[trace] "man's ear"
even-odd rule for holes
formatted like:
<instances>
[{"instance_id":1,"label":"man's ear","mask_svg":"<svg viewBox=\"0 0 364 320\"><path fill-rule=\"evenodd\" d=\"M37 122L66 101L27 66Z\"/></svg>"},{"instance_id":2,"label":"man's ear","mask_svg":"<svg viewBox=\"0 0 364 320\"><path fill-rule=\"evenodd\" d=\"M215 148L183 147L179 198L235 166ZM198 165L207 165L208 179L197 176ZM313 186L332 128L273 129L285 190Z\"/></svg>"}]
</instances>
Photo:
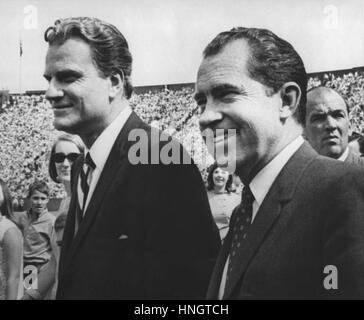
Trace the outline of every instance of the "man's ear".
<instances>
[{"instance_id":1,"label":"man's ear","mask_svg":"<svg viewBox=\"0 0 364 320\"><path fill-rule=\"evenodd\" d=\"M114 73L116 74L112 74L109 78L110 83L109 88L109 97L110 99L114 99L118 94L118 93L122 93L120 94L123 95L124 85L122 77L119 73Z\"/></svg>"},{"instance_id":2,"label":"man's ear","mask_svg":"<svg viewBox=\"0 0 364 320\"><path fill-rule=\"evenodd\" d=\"M297 83L293 82L287 82L280 89L282 101L282 105L280 109L280 116L282 119L286 119L291 116L295 113L298 107L301 97L301 90Z\"/></svg>"}]
</instances>

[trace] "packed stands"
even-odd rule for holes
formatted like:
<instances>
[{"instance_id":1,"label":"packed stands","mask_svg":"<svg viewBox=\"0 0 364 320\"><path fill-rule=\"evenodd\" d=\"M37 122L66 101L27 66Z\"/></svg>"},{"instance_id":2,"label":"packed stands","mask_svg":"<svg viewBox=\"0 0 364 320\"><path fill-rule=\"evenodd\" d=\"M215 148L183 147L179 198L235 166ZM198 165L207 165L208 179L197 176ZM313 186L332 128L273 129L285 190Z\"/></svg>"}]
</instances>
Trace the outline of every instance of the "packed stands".
<instances>
[{"instance_id":1,"label":"packed stands","mask_svg":"<svg viewBox=\"0 0 364 320\"><path fill-rule=\"evenodd\" d=\"M24 95L20 96L12 96L10 101L2 105L0 111L0 175L8 184L14 198L26 198L26 191L30 183L37 179L47 179L52 189L51 197L63 197L64 191L61 186L53 183L48 177L48 162L51 145L58 133L53 127L53 113L43 95L35 95L31 96ZM179 90L170 90L166 88L158 91L136 94L132 95L131 104L138 115L146 122L172 135L180 141L190 153L205 179L206 177L206 168L214 161L208 153L201 137L198 122L199 111L193 99L193 88L183 88ZM309 78L309 88L321 85L332 87L345 97L349 104L350 110L351 131L355 131L364 134L364 72L355 72L337 76L328 73L322 79L314 78Z\"/></svg>"}]
</instances>

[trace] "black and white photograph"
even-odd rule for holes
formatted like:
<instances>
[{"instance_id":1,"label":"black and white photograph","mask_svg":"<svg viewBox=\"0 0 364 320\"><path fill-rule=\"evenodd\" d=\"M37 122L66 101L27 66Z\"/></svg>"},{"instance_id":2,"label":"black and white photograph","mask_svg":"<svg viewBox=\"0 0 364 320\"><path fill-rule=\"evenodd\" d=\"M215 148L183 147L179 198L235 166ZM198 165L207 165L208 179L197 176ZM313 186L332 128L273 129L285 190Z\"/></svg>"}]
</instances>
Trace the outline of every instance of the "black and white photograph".
<instances>
[{"instance_id":1,"label":"black and white photograph","mask_svg":"<svg viewBox=\"0 0 364 320\"><path fill-rule=\"evenodd\" d=\"M229 316L229 304L233 300L364 300L364 2L360 0L223 0L74 0L0 0L0 300L113 300L142 301L130 311L134 316L185 317L192 315Z\"/></svg>"}]
</instances>

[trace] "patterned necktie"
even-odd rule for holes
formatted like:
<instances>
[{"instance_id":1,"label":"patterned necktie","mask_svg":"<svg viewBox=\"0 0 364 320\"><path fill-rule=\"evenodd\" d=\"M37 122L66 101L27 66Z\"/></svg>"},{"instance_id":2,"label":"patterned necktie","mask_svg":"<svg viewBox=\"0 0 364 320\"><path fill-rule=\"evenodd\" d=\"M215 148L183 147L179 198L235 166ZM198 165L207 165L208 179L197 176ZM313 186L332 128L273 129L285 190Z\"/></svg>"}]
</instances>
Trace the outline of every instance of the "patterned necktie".
<instances>
[{"instance_id":1,"label":"patterned necktie","mask_svg":"<svg viewBox=\"0 0 364 320\"><path fill-rule=\"evenodd\" d=\"M80 184L83 197L82 198L82 207L78 208L81 210L77 210L77 216L78 224L80 224L82 220L85 206L89 190L89 182L88 182L91 170L95 170L96 166L92 159L89 152L87 154L83 163L82 169L80 172Z\"/></svg>"},{"instance_id":2,"label":"patterned necktie","mask_svg":"<svg viewBox=\"0 0 364 320\"><path fill-rule=\"evenodd\" d=\"M237 252L241 249L247 236L247 233L252 221L252 206L254 201L254 197L248 185L243 189L242 196L242 200L240 205L237 209L234 224L232 231L232 238L229 257L229 261L226 279L226 288L228 287L231 276L235 270L239 268L239 262L237 258Z\"/></svg>"}]
</instances>

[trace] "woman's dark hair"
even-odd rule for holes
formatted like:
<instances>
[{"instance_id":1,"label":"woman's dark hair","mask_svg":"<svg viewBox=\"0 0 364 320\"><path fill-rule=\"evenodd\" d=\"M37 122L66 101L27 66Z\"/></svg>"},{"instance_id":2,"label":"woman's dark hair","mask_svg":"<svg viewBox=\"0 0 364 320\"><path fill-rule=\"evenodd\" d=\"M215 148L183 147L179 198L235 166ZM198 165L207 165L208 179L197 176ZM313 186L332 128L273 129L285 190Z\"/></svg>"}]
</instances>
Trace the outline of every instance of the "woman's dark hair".
<instances>
[{"instance_id":1,"label":"woman's dark hair","mask_svg":"<svg viewBox=\"0 0 364 320\"><path fill-rule=\"evenodd\" d=\"M207 181L208 185L207 186L207 190L213 190L214 188L213 173L215 170L215 169L219 167L216 162L215 163L211 165L208 169L208 174ZM225 186L225 190L229 193L233 191L232 181L232 176L233 175L229 174L227 182ZM220 169L224 170L223 168Z\"/></svg>"}]
</instances>

